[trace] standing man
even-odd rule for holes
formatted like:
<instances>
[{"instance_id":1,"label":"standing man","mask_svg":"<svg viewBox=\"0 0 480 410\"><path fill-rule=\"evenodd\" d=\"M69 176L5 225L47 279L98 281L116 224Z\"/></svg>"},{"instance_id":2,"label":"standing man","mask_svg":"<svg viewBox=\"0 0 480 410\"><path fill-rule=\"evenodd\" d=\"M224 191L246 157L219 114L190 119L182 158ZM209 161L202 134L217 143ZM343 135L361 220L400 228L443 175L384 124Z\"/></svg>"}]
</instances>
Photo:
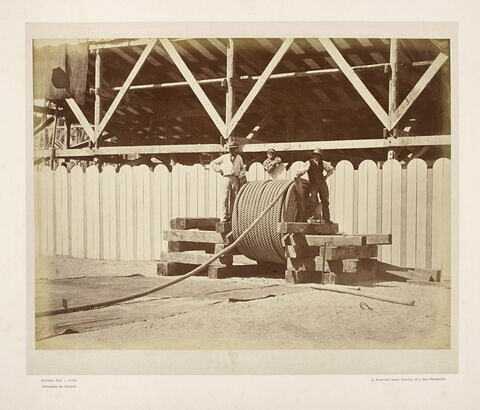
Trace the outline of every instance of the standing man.
<instances>
[{"instance_id":1,"label":"standing man","mask_svg":"<svg viewBox=\"0 0 480 410\"><path fill-rule=\"evenodd\" d=\"M276 156L276 151L273 149L269 149L267 152L267 158L263 163L264 170L267 172L272 179L275 179L278 174L276 171L280 168L277 167L282 163L281 157Z\"/></svg>"},{"instance_id":2,"label":"standing man","mask_svg":"<svg viewBox=\"0 0 480 410\"><path fill-rule=\"evenodd\" d=\"M221 174L223 177L223 190L224 194L223 203L223 217L222 222L229 222L231 219L235 198L240 186L239 183L239 178L243 178L247 172L242 158L239 154L239 146L235 145L229 145L229 153L222 155L210 163L210 167L216 172Z\"/></svg>"},{"instance_id":3,"label":"standing man","mask_svg":"<svg viewBox=\"0 0 480 410\"><path fill-rule=\"evenodd\" d=\"M312 219L318 219L318 212L316 211L319 204L318 197L319 194L322 207L322 218L325 223L332 223L330 219L329 204L329 193L326 179L333 174L334 170L331 164L323 160L323 151L320 149L315 149L312 154L312 159L306 162L304 167L298 172L296 176L299 177L308 172L309 182L309 186L308 190L310 203L312 208Z\"/></svg>"}]
</instances>

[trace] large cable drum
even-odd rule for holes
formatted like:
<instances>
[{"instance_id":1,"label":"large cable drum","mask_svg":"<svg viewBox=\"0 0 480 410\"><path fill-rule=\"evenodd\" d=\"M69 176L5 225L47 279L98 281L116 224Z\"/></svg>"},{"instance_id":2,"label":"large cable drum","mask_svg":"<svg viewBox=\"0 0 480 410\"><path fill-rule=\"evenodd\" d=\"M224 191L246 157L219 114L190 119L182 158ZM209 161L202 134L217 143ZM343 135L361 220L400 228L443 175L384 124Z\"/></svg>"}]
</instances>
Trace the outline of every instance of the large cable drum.
<instances>
[{"instance_id":1,"label":"large cable drum","mask_svg":"<svg viewBox=\"0 0 480 410\"><path fill-rule=\"evenodd\" d=\"M283 246L281 242L282 234L277 232L277 222L293 222L297 221L299 209L295 184L292 180L263 180L250 182L242 186L235 200L232 218L232 231L234 240L238 238L253 222L262 211L266 209L280 192L288 187L284 195L266 214L237 247L240 252L251 259L261 262L284 263L286 259Z\"/></svg>"}]
</instances>

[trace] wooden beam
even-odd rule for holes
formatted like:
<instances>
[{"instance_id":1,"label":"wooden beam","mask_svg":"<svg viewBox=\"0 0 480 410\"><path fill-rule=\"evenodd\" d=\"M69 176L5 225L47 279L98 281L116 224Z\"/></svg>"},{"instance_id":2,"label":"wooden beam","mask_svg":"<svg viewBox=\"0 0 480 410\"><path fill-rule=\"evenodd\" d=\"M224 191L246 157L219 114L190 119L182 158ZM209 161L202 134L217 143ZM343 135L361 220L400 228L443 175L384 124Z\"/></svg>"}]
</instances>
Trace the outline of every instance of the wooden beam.
<instances>
[{"instance_id":1,"label":"wooden beam","mask_svg":"<svg viewBox=\"0 0 480 410\"><path fill-rule=\"evenodd\" d=\"M95 94L94 117L94 121L95 141L97 145L99 135L101 116L101 97L100 93L101 85L101 58L100 49L96 49L95 70Z\"/></svg>"},{"instance_id":2,"label":"wooden beam","mask_svg":"<svg viewBox=\"0 0 480 410\"><path fill-rule=\"evenodd\" d=\"M207 243L223 243L224 241L221 234L217 232L213 231L186 230L185 230L172 230L168 231L164 231L163 235L165 240L181 242L182 241L192 242Z\"/></svg>"},{"instance_id":3,"label":"wooden beam","mask_svg":"<svg viewBox=\"0 0 480 410\"><path fill-rule=\"evenodd\" d=\"M205 93L180 55L171 42L167 39L159 39L164 48L192 89L194 93L216 126L222 136L226 139L226 125Z\"/></svg>"},{"instance_id":4,"label":"wooden beam","mask_svg":"<svg viewBox=\"0 0 480 410\"><path fill-rule=\"evenodd\" d=\"M33 135L36 135L48 126L53 122L55 117L50 117L36 127L35 128L33 132Z\"/></svg>"},{"instance_id":5,"label":"wooden beam","mask_svg":"<svg viewBox=\"0 0 480 410\"><path fill-rule=\"evenodd\" d=\"M308 151L318 148L325 150L381 148L389 147L422 146L429 145L434 146L451 145L451 135L438 135L436 136L425 136L401 137L388 141L384 139L341 140L331 141L304 141L292 143L245 144L242 149L244 153L266 152L270 148L274 148L277 152L286 151L294 152L303 151ZM117 155L138 154L145 155L164 154L187 153L218 153L224 151L224 147L219 144L176 144L172 145L122 146L101 147L96 149L80 149L56 150L56 157L83 157L109 155ZM46 150L36 150L34 154L35 158L50 157L50 151Z\"/></svg>"},{"instance_id":6,"label":"wooden beam","mask_svg":"<svg viewBox=\"0 0 480 410\"><path fill-rule=\"evenodd\" d=\"M279 110L273 110L269 112L268 112L260 122L260 123L255 126L252 130L246 137L247 141L253 138L254 137L258 137L261 133L262 132L264 127L271 121L274 116L278 111Z\"/></svg>"},{"instance_id":7,"label":"wooden beam","mask_svg":"<svg viewBox=\"0 0 480 410\"><path fill-rule=\"evenodd\" d=\"M300 234L290 234L285 240L285 245L288 245L304 247L318 247L322 246L326 244L330 246L360 246L366 244L366 235L320 235L314 234L310 235Z\"/></svg>"},{"instance_id":8,"label":"wooden beam","mask_svg":"<svg viewBox=\"0 0 480 410\"><path fill-rule=\"evenodd\" d=\"M447 55L443 53L439 53L439 54L430 66L418 81L417 83L403 101L400 105L395 111L390 121L390 129L396 125L405 114L426 87L443 65L448 59Z\"/></svg>"},{"instance_id":9,"label":"wooden beam","mask_svg":"<svg viewBox=\"0 0 480 410\"><path fill-rule=\"evenodd\" d=\"M320 69L301 71L290 72L271 74L269 80L309 77L341 73L340 68L329 68L327 69ZM187 81L178 81L176 82L170 82L134 85L129 88L129 91L170 88L185 87L190 85ZM360 71L383 70L390 65L387 63L377 63L379 64L374 64L354 66L350 67L355 71ZM221 77L217 78L196 80L198 84L207 85L218 85L222 84L226 81L226 77ZM242 76L235 77L243 82L256 81L262 76L260 75L242 75ZM420 61L407 64L413 67L428 66L434 61ZM118 91L122 88L118 86L103 91Z\"/></svg>"},{"instance_id":10,"label":"wooden beam","mask_svg":"<svg viewBox=\"0 0 480 410\"><path fill-rule=\"evenodd\" d=\"M338 50L334 44L330 39L320 39L319 40L325 48L342 72L347 78L363 99L386 128L389 130L391 129L389 116L361 80Z\"/></svg>"},{"instance_id":11,"label":"wooden beam","mask_svg":"<svg viewBox=\"0 0 480 410\"><path fill-rule=\"evenodd\" d=\"M216 230L216 224L220 222L220 218L208 217L197 218L187 217L178 217L170 220L170 229L181 230L195 229L208 230Z\"/></svg>"},{"instance_id":12,"label":"wooden beam","mask_svg":"<svg viewBox=\"0 0 480 410\"><path fill-rule=\"evenodd\" d=\"M393 37L390 41L390 69L389 92L389 114L390 120L397 107L398 103L399 81L398 75L399 69L398 59L399 53L399 40Z\"/></svg>"},{"instance_id":13,"label":"wooden beam","mask_svg":"<svg viewBox=\"0 0 480 410\"><path fill-rule=\"evenodd\" d=\"M233 39L228 39L227 48L226 80L227 84L226 97L226 101L225 122L227 129L234 115L235 107L235 89L234 85L235 69L235 45Z\"/></svg>"},{"instance_id":14,"label":"wooden beam","mask_svg":"<svg viewBox=\"0 0 480 410\"><path fill-rule=\"evenodd\" d=\"M76 102L73 98L66 98L65 100L74 114L77 119L85 131L92 142L95 142L95 134L93 129L91 125Z\"/></svg>"},{"instance_id":15,"label":"wooden beam","mask_svg":"<svg viewBox=\"0 0 480 410\"><path fill-rule=\"evenodd\" d=\"M136 76L142 67L148 56L155 45L157 39L150 39L147 45L132 69L125 82L108 109L99 126L96 131L96 135L100 135L105 128L121 101L124 96L128 90Z\"/></svg>"},{"instance_id":16,"label":"wooden beam","mask_svg":"<svg viewBox=\"0 0 480 410\"><path fill-rule=\"evenodd\" d=\"M232 134L241 119L250 106L253 101L265 84L268 79L283 57L293 42L294 38L289 38L284 40L282 44L263 72L246 97L242 103L229 124L227 132L227 138Z\"/></svg>"}]
</instances>

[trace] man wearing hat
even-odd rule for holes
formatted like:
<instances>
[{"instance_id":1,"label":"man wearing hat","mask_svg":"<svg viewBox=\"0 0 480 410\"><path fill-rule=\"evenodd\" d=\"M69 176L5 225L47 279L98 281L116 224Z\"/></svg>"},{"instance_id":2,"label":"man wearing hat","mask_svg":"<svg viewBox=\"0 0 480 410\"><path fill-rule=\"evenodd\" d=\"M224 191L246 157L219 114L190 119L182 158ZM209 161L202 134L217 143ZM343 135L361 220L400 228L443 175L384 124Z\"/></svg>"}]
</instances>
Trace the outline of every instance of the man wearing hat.
<instances>
[{"instance_id":1,"label":"man wearing hat","mask_svg":"<svg viewBox=\"0 0 480 410\"><path fill-rule=\"evenodd\" d=\"M221 174L223 177L223 191L224 195L223 202L223 217L222 222L227 222L231 220L234 202L240 186L239 181L240 178L244 178L246 173L246 169L242 158L239 154L239 145L230 144L229 147L229 153L222 155L210 163L210 167L216 172Z\"/></svg>"},{"instance_id":2,"label":"man wearing hat","mask_svg":"<svg viewBox=\"0 0 480 410\"><path fill-rule=\"evenodd\" d=\"M277 173L274 171L278 170L278 166L282 163L282 161L280 157L276 156L276 151L273 149L269 149L267 152L267 158L263 163L264 170L267 172L272 179L275 179Z\"/></svg>"},{"instance_id":3,"label":"man wearing hat","mask_svg":"<svg viewBox=\"0 0 480 410\"><path fill-rule=\"evenodd\" d=\"M333 174L334 170L333 166L329 163L323 160L323 151L320 149L315 149L312 154L312 159L306 162L304 167L298 171L296 176L299 177L307 173L309 178L309 190L308 188L309 197L312 208L312 218L317 219L316 210L319 204L318 197L319 194L322 207L322 218L325 223L331 223L329 208L329 191L326 179Z\"/></svg>"}]
</instances>

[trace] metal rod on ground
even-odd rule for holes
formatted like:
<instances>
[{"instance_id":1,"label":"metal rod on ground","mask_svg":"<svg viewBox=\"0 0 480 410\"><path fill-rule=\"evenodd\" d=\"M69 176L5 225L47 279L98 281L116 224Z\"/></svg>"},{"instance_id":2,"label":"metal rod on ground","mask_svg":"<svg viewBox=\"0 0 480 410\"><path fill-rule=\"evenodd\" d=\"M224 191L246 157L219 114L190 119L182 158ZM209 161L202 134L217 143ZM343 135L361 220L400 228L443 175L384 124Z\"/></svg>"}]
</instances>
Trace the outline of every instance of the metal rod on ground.
<instances>
[{"instance_id":1,"label":"metal rod on ground","mask_svg":"<svg viewBox=\"0 0 480 410\"><path fill-rule=\"evenodd\" d=\"M236 247L240 241L244 239L247 234L255 227L266 214L285 193L288 189L290 185L287 185L261 213L243 233L231 244L218 253L214 255L201 265L186 274L181 276L166 283L148 290L116 299L97 303L73 307L69 308L46 311L36 313L34 317L42 317L88 310L98 309L142 297L156 292L178 283L200 272L213 262Z\"/></svg>"},{"instance_id":2,"label":"metal rod on ground","mask_svg":"<svg viewBox=\"0 0 480 410\"><path fill-rule=\"evenodd\" d=\"M415 306L415 301L404 301L397 299L384 296L379 296L367 293L361 292L357 292L352 290L342 289L335 288L325 285L320 287L312 286L312 289L347 294L373 299L386 302L403 305L410 306Z\"/></svg>"}]
</instances>

